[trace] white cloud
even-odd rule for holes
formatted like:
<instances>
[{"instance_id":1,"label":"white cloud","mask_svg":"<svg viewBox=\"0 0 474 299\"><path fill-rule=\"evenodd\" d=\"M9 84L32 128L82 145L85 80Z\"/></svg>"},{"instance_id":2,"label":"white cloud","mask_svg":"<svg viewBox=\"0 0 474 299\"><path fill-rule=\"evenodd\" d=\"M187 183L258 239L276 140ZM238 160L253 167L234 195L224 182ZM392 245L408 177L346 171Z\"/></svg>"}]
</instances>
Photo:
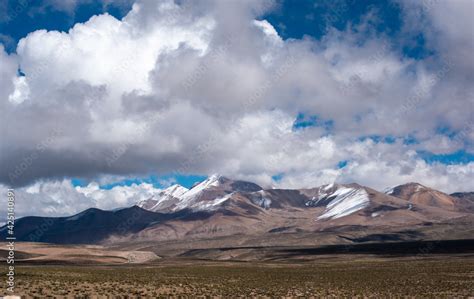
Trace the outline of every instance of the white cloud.
<instances>
[{"instance_id":1,"label":"white cloud","mask_svg":"<svg viewBox=\"0 0 474 299\"><path fill-rule=\"evenodd\" d=\"M14 87L14 91L9 95L8 100L13 103L15 104L19 104L29 98L29 87L24 76L20 76L22 77L16 77L13 79Z\"/></svg>"},{"instance_id":2,"label":"white cloud","mask_svg":"<svg viewBox=\"0 0 474 299\"><path fill-rule=\"evenodd\" d=\"M369 30L365 22L361 28L349 27L342 31L331 29L320 41L309 38L283 40L268 21L257 18L272 7L271 2L236 1L185 1L180 6L172 1L143 1L134 4L132 10L120 21L107 14L95 16L83 24L77 24L68 32L37 30L20 41L16 54L8 55L0 48L0 87L2 148L0 181L20 187L39 180L61 180L55 186L73 193L78 202L90 205L105 206L128 204L138 197L148 195L145 186L104 191L92 186L77 191L62 181L64 177L86 177L97 181L116 176L181 173L207 174L217 172L233 177L250 179L269 186L294 187L312 187L335 180L343 182L355 181L379 189L409 180L416 181L447 191L474 189L472 165L430 165L415 156L415 149L447 154L457 149L473 150L473 106L472 65L467 54L473 52L472 37L459 30L471 24L462 7L444 2L428 10L426 18L416 24L408 12L404 16L411 28L425 32L430 46L443 53L422 60L405 57L394 40ZM317 116L320 121L334 121L329 131L321 126L294 130L293 121L299 112ZM395 136L396 143L377 143L359 138L370 135ZM419 144L403 144L402 138L410 135L418 139ZM440 127L448 127L457 137L448 137L439 132ZM344 160L350 161L346 167L338 170L337 163ZM444 18L456 19L456 23L443 26ZM274 182L271 177L282 173L282 181ZM65 200L65 214L73 203ZM18 67L26 77L16 77ZM441 33L433 35L433 27Z\"/></svg>"},{"instance_id":3,"label":"white cloud","mask_svg":"<svg viewBox=\"0 0 474 299\"><path fill-rule=\"evenodd\" d=\"M152 184L143 183L139 184L133 184L130 186L116 186L110 189L101 189L97 183L91 183L84 187L75 187L76 192L82 194L96 203L95 207L106 209L113 209L119 207L126 207L131 206L142 200L148 199L156 193L160 192L160 189L154 188Z\"/></svg>"},{"instance_id":4,"label":"white cloud","mask_svg":"<svg viewBox=\"0 0 474 299\"><path fill-rule=\"evenodd\" d=\"M54 217L63 216L69 216L91 207L107 210L132 206L141 200L147 199L161 191L150 184L144 183L127 186L116 186L110 189L101 189L97 183L93 182L84 187L74 187L69 179L59 181L50 181L38 182L26 187L15 189L15 211L16 217L31 216L50 216ZM0 191L5 194L7 188L0 184ZM6 215L5 209L1 207L2 215Z\"/></svg>"}]
</instances>

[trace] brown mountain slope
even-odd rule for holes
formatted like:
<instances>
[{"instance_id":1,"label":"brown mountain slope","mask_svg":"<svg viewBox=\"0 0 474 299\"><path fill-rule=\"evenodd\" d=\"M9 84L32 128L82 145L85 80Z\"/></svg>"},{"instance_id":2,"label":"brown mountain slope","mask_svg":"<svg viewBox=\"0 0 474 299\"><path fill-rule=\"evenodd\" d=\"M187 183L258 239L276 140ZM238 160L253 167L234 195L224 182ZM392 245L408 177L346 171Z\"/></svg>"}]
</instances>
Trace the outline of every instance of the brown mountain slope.
<instances>
[{"instance_id":1,"label":"brown mountain slope","mask_svg":"<svg viewBox=\"0 0 474 299\"><path fill-rule=\"evenodd\" d=\"M387 192L387 194L396 197L401 198L410 202L413 203L421 204L433 207L442 208L446 210L454 211L458 210L456 206L456 199L444 193L430 188L422 185L418 183L409 183L397 186Z\"/></svg>"},{"instance_id":2,"label":"brown mountain slope","mask_svg":"<svg viewBox=\"0 0 474 299\"><path fill-rule=\"evenodd\" d=\"M242 192L237 191L227 194L227 199L211 211L201 212L200 216L189 216L185 218L172 219L151 225L139 233L123 238L112 238L107 242L122 242L130 238L136 241L148 241L193 240L215 238L220 238L228 236L260 236L271 233L295 233L300 234L320 232L337 227L363 227L365 231L377 228L382 231L386 228L404 228L417 225L447 221L465 216L466 214L413 202L408 202L403 199L387 195L372 189L355 184L345 185L336 185L332 184L311 189L297 190L283 190L277 189Z\"/></svg>"},{"instance_id":3,"label":"brown mountain slope","mask_svg":"<svg viewBox=\"0 0 474 299\"><path fill-rule=\"evenodd\" d=\"M469 195L473 193L454 193L455 196L444 193L425 186L418 183L408 183L406 184L397 186L386 192L386 194L406 200L412 203L416 203L444 209L449 211L466 212L474 212L474 196Z\"/></svg>"},{"instance_id":4,"label":"brown mountain slope","mask_svg":"<svg viewBox=\"0 0 474 299\"><path fill-rule=\"evenodd\" d=\"M363 238L364 234L376 231L378 235L391 231L408 231L413 227L445 223L453 223L457 219L472 215L457 209L455 198L417 184L409 184L405 187L396 188L391 192L403 198L382 193L370 188L356 184L332 184L303 190L264 189L253 183L232 180L218 175L212 176L189 190L176 186L163 193L157 194L154 200L141 202L144 209L137 206L113 211L103 211L96 209L91 209L71 217L50 218L38 217L26 217L18 220L15 229L18 240L30 240L34 237L34 241L57 243L93 243L190 241L227 238L248 239L276 240L277 235L295 234L301 236L319 234L328 232L327 236L335 240L340 240L339 233L350 231L361 231L361 235L351 237ZM43 223L49 223L46 230L39 229ZM4 226L0 231L0 236L7 234Z\"/></svg>"},{"instance_id":5,"label":"brown mountain slope","mask_svg":"<svg viewBox=\"0 0 474 299\"><path fill-rule=\"evenodd\" d=\"M462 211L474 213L474 192L457 192L449 195L453 197L456 199L456 206Z\"/></svg>"}]
</instances>

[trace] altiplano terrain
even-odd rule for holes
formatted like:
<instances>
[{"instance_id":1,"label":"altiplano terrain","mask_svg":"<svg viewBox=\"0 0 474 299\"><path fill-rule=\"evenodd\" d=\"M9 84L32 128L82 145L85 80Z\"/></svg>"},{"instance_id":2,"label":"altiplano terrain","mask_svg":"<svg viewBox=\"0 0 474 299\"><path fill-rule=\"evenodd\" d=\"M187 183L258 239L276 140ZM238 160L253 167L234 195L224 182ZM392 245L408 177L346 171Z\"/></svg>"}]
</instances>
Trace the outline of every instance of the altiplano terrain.
<instances>
[{"instance_id":1,"label":"altiplano terrain","mask_svg":"<svg viewBox=\"0 0 474 299\"><path fill-rule=\"evenodd\" d=\"M242 263L199 261L193 260L177 262L176 261L160 262L149 265L121 266L57 266L19 266L17 272L17 286L18 294L29 297L62 296L127 296L133 298L165 298L181 296L195 297L204 296L233 297L237 296L250 297L315 297L392 298L396 297L467 298L474 295L474 256L444 256L384 258L367 255L355 258L351 255L330 255L309 263L288 262L284 263Z\"/></svg>"},{"instance_id":2,"label":"altiplano terrain","mask_svg":"<svg viewBox=\"0 0 474 299\"><path fill-rule=\"evenodd\" d=\"M60 245L40 243L36 243L18 242L15 248L15 261L21 264L25 263L30 264L92 264L90 265L105 264L144 263L160 258L152 252L140 251L112 250L103 246L95 245ZM5 260L7 253L5 249L0 250L3 260ZM0 243L0 248L6 248L7 243Z\"/></svg>"}]
</instances>

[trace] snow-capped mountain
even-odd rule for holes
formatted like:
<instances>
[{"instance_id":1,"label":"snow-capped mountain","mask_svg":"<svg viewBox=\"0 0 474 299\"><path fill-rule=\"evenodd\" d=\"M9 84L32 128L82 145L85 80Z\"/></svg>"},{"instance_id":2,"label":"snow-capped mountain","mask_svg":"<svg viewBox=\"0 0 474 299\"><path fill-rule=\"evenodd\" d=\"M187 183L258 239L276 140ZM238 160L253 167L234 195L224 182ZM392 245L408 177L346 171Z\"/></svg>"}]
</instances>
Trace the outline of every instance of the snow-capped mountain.
<instances>
[{"instance_id":1,"label":"snow-capped mountain","mask_svg":"<svg viewBox=\"0 0 474 299\"><path fill-rule=\"evenodd\" d=\"M305 206L325 206L325 210L323 214L317 217L319 219L335 219L349 215L362 209L368 206L370 202L369 195L365 189L361 187L354 187L330 184L317 188L315 196L312 196L310 200L306 202Z\"/></svg>"},{"instance_id":2,"label":"snow-capped mountain","mask_svg":"<svg viewBox=\"0 0 474 299\"><path fill-rule=\"evenodd\" d=\"M249 182L232 180L216 174L209 177L189 190L179 185L175 185L161 192L152 198L138 203L138 206L153 212L172 213L185 210L194 211L220 211L229 213L246 215L242 210L243 205L246 211L270 211L294 209L303 209L312 214L315 221L326 221L335 220L349 216L366 217L384 217L395 212L407 214L403 217L416 217L413 214L414 204L424 204L417 201L410 203L402 195L400 187L395 187L386 194L374 190L357 184L330 184L310 189L293 190L275 189L264 189L253 183ZM410 190L414 193L424 192L431 189L421 185L410 185Z\"/></svg>"},{"instance_id":3,"label":"snow-capped mountain","mask_svg":"<svg viewBox=\"0 0 474 299\"><path fill-rule=\"evenodd\" d=\"M239 195L249 199L250 202L261 208L268 209L275 208L281 206L284 200L282 194L283 190L264 190L259 186L250 182L238 181L234 181L220 175L214 174L209 177L189 190L179 185L174 185L156 195L152 198L139 202L137 205L142 208L156 212L175 212L187 209L196 211L211 210L215 210L221 207L235 195ZM349 215L358 211L368 206L370 202L369 196L367 192L363 187L357 186L329 184L316 188L311 193L312 196L305 198L300 202L290 203L286 202L286 205L311 208L312 207L325 207L324 212L316 217L319 219L335 219Z\"/></svg>"},{"instance_id":4,"label":"snow-capped mountain","mask_svg":"<svg viewBox=\"0 0 474 299\"><path fill-rule=\"evenodd\" d=\"M188 189L178 184L175 184L160 192L148 199L138 202L137 206L146 210L157 212L155 211L170 211L174 209L174 207L179 201L182 195L189 191Z\"/></svg>"},{"instance_id":5,"label":"snow-capped mountain","mask_svg":"<svg viewBox=\"0 0 474 299\"><path fill-rule=\"evenodd\" d=\"M385 194L390 195L401 195L403 192L404 194L408 193L412 194L418 192L428 190L429 188L418 183L413 182L402 185L399 185L391 188L387 188L384 192Z\"/></svg>"},{"instance_id":6,"label":"snow-capped mountain","mask_svg":"<svg viewBox=\"0 0 474 299\"><path fill-rule=\"evenodd\" d=\"M148 199L140 202L134 207L110 211L91 209L73 216L59 218L25 217L17 222L16 231L18 240L29 240L37 227L46 220L52 226L35 241L59 243L79 243L89 240L86 236L92 231L100 232L92 242L106 242L143 240L154 241L185 240L189 238L209 240L215 237L242 236L265 237L273 243L275 233L293 234L297 241L302 236L313 242L312 233L338 231L332 237L337 239L342 229L351 235L355 232L384 231L388 228L393 229L396 235L402 238L413 238L399 231L413 231L413 227L417 226L424 231L427 227L433 230L432 225L440 223L439 227L445 229L444 223L454 223L460 227L460 231L469 234L470 223L474 223L473 202L466 199L469 194L458 197L453 197L419 184L408 184L395 187L386 194L358 184L333 184L307 189L292 190L282 189L265 189L254 183L230 179L219 175L213 175L189 189L179 185L174 185L158 192ZM449 210L452 200L456 209ZM442 230L440 234L453 234ZM439 237L435 230L433 237ZM0 230L0 236L6 232ZM281 240L288 239L284 235ZM77 232L72 236L71 231Z\"/></svg>"},{"instance_id":7,"label":"snow-capped mountain","mask_svg":"<svg viewBox=\"0 0 474 299\"><path fill-rule=\"evenodd\" d=\"M201 204L201 199L206 196L206 193L213 190L218 188L223 182L224 178L217 174L215 174L208 177L207 179L191 188L191 189L181 195L179 202L174 210L180 210L188 208L197 210L201 209L210 208L226 200L222 195L223 200L219 197L209 200L214 202L207 202L203 208Z\"/></svg>"},{"instance_id":8,"label":"snow-capped mountain","mask_svg":"<svg viewBox=\"0 0 474 299\"><path fill-rule=\"evenodd\" d=\"M214 210L230 198L234 192L240 192L261 190L261 187L253 183L241 181L234 181L217 174L213 174L205 180L189 189L179 185L174 185L168 188L149 199L137 203L138 206L147 210L155 212L175 212L187 209L196 211L205 210Z\"/></svg>"}]
</instances>

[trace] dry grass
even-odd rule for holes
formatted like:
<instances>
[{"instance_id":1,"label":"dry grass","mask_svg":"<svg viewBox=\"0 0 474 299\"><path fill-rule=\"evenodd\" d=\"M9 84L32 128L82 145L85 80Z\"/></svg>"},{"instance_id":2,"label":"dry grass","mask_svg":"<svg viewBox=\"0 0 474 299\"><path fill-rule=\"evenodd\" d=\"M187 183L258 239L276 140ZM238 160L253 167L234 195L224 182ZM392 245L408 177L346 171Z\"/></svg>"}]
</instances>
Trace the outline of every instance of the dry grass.
<instances>
[{"instance_id":1,"label":"dry grass","mask_svg":"<svg viewBox=\"0 0 474 299\"><path fill-rule=\"evenodd\" d=\"M454 258L444 258L432 259L396 259L376 260L372 259L323 261L307 264L201 263L196 261L189 264L167 264L99 267L71 266L18 266L16 278L17 284L16 290L22 295L37 297L55 296L62 297L117 296L140 297L202 297L207 296L230 297L294 297L298 296L374 298L398 297L449 298L474 296L474 257Z\"/></svg>"}]
</instances>

